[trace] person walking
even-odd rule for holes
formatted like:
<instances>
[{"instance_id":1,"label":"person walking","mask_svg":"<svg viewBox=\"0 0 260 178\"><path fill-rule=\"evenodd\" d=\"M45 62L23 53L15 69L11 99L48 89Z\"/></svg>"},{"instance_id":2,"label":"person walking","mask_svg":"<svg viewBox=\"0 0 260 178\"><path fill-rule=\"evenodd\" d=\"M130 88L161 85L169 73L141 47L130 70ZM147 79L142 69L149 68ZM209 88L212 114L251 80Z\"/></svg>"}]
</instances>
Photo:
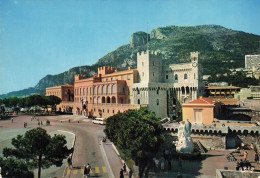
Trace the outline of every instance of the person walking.
<instances>
[{"instance_id":1,"label":"person walking","mask_svg":"<svg viewBox=\"0 0 260 178\"><path fill-rule=\"evenodd\" d=\"M124 162L123 167L123 171L126 172L126 164Z\"/></svg>"},{"instance_id":2,"label":"person walking","mask_svg":"<svg viewBox=\"0 0 260 178\"><path fill-rule=\"evenodd\" d=\"M247 159L248 154L247 151L244 151L244 161L248 160Z\"/></svg>"},{"instance_id":3,"label":"person walking","mask_svg":"<svg viewBox=\"0 0 260 178\"><path fill-rule=\"evenodd\" d=\"M259 155L257 151L255 154L255 161L258 165L259 161Z\"/></svg>"},{"instance_id":4,"label":"person walking","mask_svg":"<svg viewBox=\"0 0 260 178\"><path fill-rule=\"evenodd\" d=\"M120 173L120 178L124 178L124 172L123 168L121 168Z\"/></svg>"},{"instance_id":5,"label":"person walking","mask_svg":"<svg viewBox=\"0 0 260 178\"><path fill-rule=\"evenodd\" d=\"M129 174L129 178L133 178L132 177L133 172L131 168L130 167Z\"/></svg>"},{"instance_id":6,"label":"person walking","mask_svg":"<svg viewBox=\"0 0 260 178\"><path fill-rule=\"evenodd\" d=\"M67 160L69 168L70 166L71 168L72 162L71 156L70 155ZM85 165L84 164L84 166L85 166Z\"/></svg>"},{"instance_id":7,"label":"person walking","mask_svg":"<svg viewBox=\"0 0 260 178\"><path fill-rule=\"evenodd\" d=\"M159 161L155 156L153 159L155 166L155 171L158 171L159 169Z\"/></svg>"},{"instance_id":8,"label":"person walking","mask_svg":"<svg viewBox=\"0 0 260 178\"><path fill-rule=\"evenodd\" d=\"M84 170L83 177L82 178L86 177L87 178L89 176L90 176L91 167L89 163L86 165L88 166L84 165Z\"/></svg>"},{"instance_id":9,"label":"person walking","mask_svg":"<svg viewBox=\"0 0 260 178\"><path fill-rule=\"evenodd\" d=\"M164 170L165 160L166 159L162 156L160 159L161 165L161 170Z\"/></svg>"},{"instance_id":10,"label":"person walking","mask_svg":"<svg viewBox=\"0 0 260 178\"><path fill-rule=\"evenodd\" d=\"M13 117L11 120L13 124Z\"/></svg>"},{"instance_id":11,"label":"person walking","mask_svg":"<svg viewBox=\"0 0 260 178\"><path fill-rule=\"evenodd\" d=\"M88 172L87 169L86 165L84 165L84 169L83 176L82 178L87 177Z\"/></svg>"}]
</instances>

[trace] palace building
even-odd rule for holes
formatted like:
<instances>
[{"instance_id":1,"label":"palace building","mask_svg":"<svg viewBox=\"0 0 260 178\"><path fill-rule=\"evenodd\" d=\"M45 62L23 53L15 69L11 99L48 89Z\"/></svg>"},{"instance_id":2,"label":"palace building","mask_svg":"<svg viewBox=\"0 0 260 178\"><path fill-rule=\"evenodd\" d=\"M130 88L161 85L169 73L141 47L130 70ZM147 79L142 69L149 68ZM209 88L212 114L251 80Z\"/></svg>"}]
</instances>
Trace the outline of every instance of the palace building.
<instances>
[{"instance_id":1,"label":"palace building","mask_svg":"<svg viewBox=\"0 0 260 178\"><path fill-rule=\"evenodd\" d=\"M148 51L137 54L137 69L131 69L129 66L128 70L118 71L112 67L98 67L98 73L89 79L84 75L76 75L74 84L73 101L70 105L73 109L73 114L80 114L89 115L106 118L119 112L123 112L129 109L137 109L141 107L147 107L149 110L154 111L157 116L162 118L166 117L177 118L182 118L181 109L182 102L184 103L195 100L199 96L203 94L204 87L202 83L202 77L200 73L199 56L199 52L192 52L190 56L190 62L186 63L165 65L161 54L151 51ZM61 97L60 93L62 93L62 86L46 88L46 95L53 95ZM61 98L62 102L58 107L64 107L63 103L68 104L68 98Z\"/></svg>"}]
</instances>

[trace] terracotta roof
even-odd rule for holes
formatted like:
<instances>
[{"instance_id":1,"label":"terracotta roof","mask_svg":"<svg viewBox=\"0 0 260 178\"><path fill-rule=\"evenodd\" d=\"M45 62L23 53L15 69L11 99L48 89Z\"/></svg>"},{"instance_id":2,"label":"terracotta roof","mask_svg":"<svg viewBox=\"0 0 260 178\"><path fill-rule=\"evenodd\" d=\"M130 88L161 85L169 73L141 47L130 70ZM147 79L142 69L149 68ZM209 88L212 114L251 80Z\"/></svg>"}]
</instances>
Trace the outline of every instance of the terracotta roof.
<instances>
[{"instance_id":1,"label":"terracotta roof","mask_svg":"<svg viewBox=\"0 0 260 178\"><path fill-rule=\"evenodd\" d=\"M214 101L212 99L208 98L201 98L196 100L195 100L188 103L186 104L191 104L189 103L194 104L214 104Z\"/></svg>"}]
</instances>

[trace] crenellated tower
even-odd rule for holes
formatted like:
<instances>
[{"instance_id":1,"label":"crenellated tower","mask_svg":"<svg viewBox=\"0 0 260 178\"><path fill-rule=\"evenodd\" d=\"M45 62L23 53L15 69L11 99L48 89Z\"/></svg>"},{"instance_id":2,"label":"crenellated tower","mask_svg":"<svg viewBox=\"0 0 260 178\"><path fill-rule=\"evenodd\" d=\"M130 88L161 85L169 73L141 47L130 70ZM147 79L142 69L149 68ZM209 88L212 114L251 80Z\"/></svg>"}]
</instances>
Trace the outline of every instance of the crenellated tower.
<instances>
[{"instance_id":1,"label":"crenellated tower","mask_svg":"<svg viewBox=\"0 0 260 178\"><path fill-rule=\"evenodd\" d=\"M152 51L147 50L146 52L142 51L141 53L137 53L137 60L138 78L138 82L141 83L148 83L161 82L163 76L162 75L163 70L162 65L162 56L160 53Z\"/></svg>"}]
</instances>

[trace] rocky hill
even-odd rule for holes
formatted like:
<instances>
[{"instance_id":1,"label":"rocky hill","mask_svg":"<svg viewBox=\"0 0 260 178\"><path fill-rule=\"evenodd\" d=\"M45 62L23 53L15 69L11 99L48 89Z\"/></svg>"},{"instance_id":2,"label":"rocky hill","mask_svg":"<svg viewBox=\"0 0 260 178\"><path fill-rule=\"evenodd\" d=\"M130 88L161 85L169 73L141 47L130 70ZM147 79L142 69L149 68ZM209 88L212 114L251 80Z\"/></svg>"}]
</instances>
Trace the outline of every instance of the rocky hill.
<instances>
[{"instance_id":1,"label":"rocky hill","mask_svg":"<svg viewBox=\"0 0 260 178\"><path fill-rule=\"evenodd\" d=\"M228 73L230 68L244 67L244 56L247 54L260 54L260 36L239 31L232 30L218 25L201 25L199 26L170 26L153 29L150 34L143 32L136 32L131 37L130 43L122 46L109 53L97 61L97 63L91 66L85 66L75 67L67 71L57 75L48 75L39 81L39 82L34 88L37 90L45 90L45 88L69 83L69 84L73 84L75 74L85 74L89 77L96 73L99 66L110 66L118 68L119 70L123 70L130 66L131 67L136 68L136 53L147 49L162 52L165 64L184 62L186 62L189 57L189 53L192 51L200 51L200 62L204 68L203 73L205 74L214 75L218 73Z\"/></svg>"}]
</instances>

